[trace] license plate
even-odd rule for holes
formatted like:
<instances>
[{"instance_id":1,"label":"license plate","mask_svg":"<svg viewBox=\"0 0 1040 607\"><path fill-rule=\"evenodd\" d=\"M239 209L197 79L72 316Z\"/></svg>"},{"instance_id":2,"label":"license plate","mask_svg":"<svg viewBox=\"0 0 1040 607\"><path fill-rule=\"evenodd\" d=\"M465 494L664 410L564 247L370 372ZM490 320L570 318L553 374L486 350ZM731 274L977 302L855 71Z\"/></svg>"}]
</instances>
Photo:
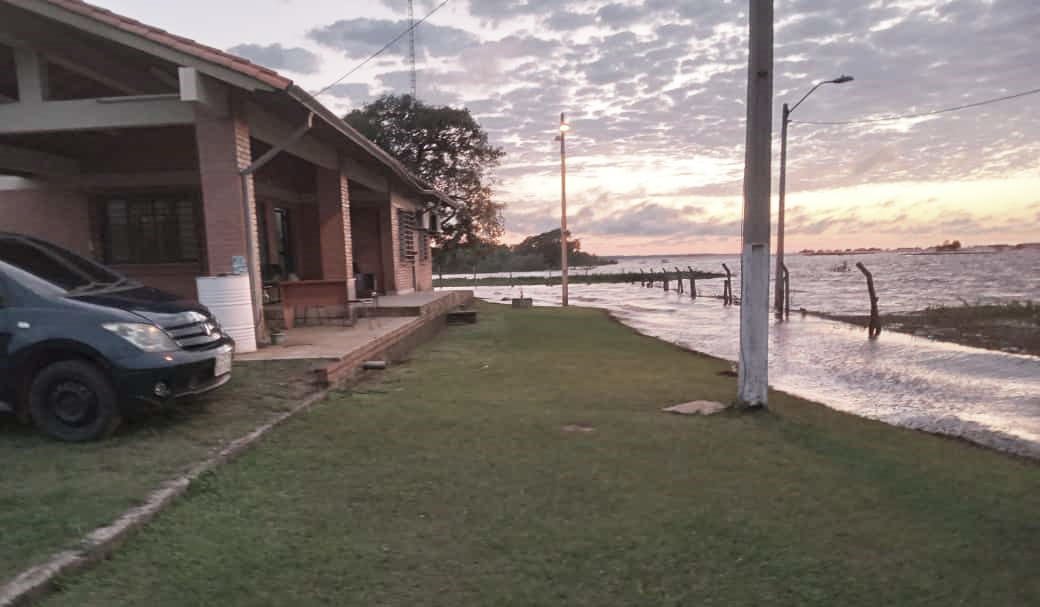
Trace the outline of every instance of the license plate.
<instances>
[{"instance_id":1,"label":"license plate","mask_svg":"<svg viewBox=\"0 0 1040 607\"><path fill-rule=\"evenodd\" d=\"M232 354L230 350L224 351L218 353L215 359L214 376L221 376L230 373L232 364Z\"/></svg>"}]
</instances>

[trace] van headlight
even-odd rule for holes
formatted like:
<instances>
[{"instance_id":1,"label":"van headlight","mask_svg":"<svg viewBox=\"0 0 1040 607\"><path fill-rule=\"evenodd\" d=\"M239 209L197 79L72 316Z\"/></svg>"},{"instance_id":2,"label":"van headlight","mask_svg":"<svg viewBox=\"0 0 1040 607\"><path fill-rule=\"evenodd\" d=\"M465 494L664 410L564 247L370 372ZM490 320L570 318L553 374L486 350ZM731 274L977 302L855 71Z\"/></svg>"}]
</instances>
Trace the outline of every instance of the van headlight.
<instances>
[{"instance_id":1,"label":"van headlight","mask_svg":"<svg viewBox=\"0 0 1040 607\"><path fill-rule=\"evenodd\" d=\"M160 352L178 350L177 345L164 331L155 325L143 323L105 323L103 328L123 338L141 350L148 352Z\"/></svg>"}]
</instances>

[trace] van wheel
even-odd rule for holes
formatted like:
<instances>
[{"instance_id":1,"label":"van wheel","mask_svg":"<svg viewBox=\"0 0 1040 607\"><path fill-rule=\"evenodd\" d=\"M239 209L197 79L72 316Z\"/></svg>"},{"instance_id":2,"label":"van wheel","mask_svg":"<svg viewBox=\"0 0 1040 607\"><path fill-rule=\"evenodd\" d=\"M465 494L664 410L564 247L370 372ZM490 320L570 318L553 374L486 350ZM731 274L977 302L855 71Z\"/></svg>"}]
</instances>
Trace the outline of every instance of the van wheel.
<instances>
[{"instance_id":1,"label":"van wheel","mask_svg":"<svg viewBox=\"0 0 1040 607\"><path fill-rule=\"evenodd\" d=\"M29 406L31 415L37 427L50 436L64 441L75 442L95 440L110 435L122 422L115 392L107 378L94 366L84 361L72 360L53 363L38 373L32 383L29 394Z\"/></svg>"}]
</instances>

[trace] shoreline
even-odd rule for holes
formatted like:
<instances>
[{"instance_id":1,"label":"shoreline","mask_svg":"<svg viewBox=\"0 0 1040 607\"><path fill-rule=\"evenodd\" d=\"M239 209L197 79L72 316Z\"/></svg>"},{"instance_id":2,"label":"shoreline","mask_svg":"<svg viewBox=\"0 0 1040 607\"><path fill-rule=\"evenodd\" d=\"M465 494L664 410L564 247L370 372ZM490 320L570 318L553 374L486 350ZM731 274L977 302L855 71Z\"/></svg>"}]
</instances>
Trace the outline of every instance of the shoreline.
<instances>
[{"instance_id":1,"label":"shoreline","mask_svg":"<svg viewBox=\"0 0 1040 607\"><path fill-rule=\"evenodd\" d=\"M932 416L903 421L872 415L866 411L855 411L836 407L825 400L801 394L797 389L780 388L770 383L770 391L808 400L829 410L865 419L873 420L897 428L908 429L968 443L974 446L1029 460L1033 462L1040 460L1040 442L1016 436L955 416ZM609 319L638 335L651 338L676 349L706 359L735 364L731 360L696 349L641 330L628 324L611 310L598 306L574 306L586 309L593 309L603 314ZM810 315L835 322L847 322L837 318L830 318L822 314L806 312ZM507 303L483 300L487 303L507 307ZM556 304L545 307L561 309Z\"/></svg>"},{"instance_id":2,"label":"shoreline","mask_svg":"<svg viewBox=\"0 0 1040 607\"><path fill-rule=\"evenodd\" d=\"M882 329L955 344L1014 354L1023 354L1040 357L1040 323L1036 319L1040 308L1034 304L1026 304L1022 306L974 306L935 308L905 313L881 314ZM869 322L869 315L848 315L806 311L805 313L822 318L847 323L866 328Z\"/></svg>"},{"instance_id":3,"label":"shoreline","mask_svg":"<svg viewBox=\"0 0 1040 607\"><path fill-rule=\"evenodd\" d=\"M824 402L790 391L778 388L770 384L769 391L786 395L804 400L838 413L879 422L895 428L908 429L990 450L1032 462L1040 462L1040 443L985 427L973 422L954 417L934 418L931 424L900 424L881 418L837 408ZM692 355L715 361L725 362L735 366L736 362L694 349L642 331L626 323L607 308L585 308L594 309L603 313L612 321L630 330L638 335L656 340ZM830 320L842 321L810 313L815 316ZM493 302L486 302L495 305L506 305Z\"/></svg>"}]
</instances>

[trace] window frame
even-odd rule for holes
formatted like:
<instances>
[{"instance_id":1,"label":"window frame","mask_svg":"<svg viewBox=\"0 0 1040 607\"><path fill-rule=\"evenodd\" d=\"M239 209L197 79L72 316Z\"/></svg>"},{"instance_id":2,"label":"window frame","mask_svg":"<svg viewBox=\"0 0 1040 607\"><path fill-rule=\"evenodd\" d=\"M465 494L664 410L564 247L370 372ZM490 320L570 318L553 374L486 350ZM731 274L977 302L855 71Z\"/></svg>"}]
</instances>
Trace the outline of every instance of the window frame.
<instances>
[{"instance_id":1,"label":"window frame","mask_svg":"<svg viewBox=\"0 0 1040 607\"><path fill-rule=\"evenodd\" d=\"M130 265L197 264L205 259L204 237L201 216L201 195L197 192L174 191L159 192L109 193L97 197L98 218L101 238L101 256L104 264L117 266ZM130 228L131 207L148 205L150 211L145 215L156 231L153 235L158 236L158 219L161 215L156 212L155 207L160 201L170 205L169 215L176 223L177 237L172 240L177 252L177 255L159 255L150 259L143 255L139 243L133 241L130 235L137 232ZM128 233L126 259L116 259L113 249L113 231L110 210L112 204L122 202L125 206L126 229ZM190 228L194 242L193 256L184 253L184 241L181 233L184 229L179 207L183 203L190 204Z\"/></svg>"},{"instance_id":2,"label":"window frame","mask_svg":"<svg viewBox=\"0 0 1040 607\"><path fill-rule=\"evenodd\" d=\"M418 255L417 244L417 229L415 212L398 207L397 213L398 248L399 260L414 263Z\"/></svg>"}]
</instances>

